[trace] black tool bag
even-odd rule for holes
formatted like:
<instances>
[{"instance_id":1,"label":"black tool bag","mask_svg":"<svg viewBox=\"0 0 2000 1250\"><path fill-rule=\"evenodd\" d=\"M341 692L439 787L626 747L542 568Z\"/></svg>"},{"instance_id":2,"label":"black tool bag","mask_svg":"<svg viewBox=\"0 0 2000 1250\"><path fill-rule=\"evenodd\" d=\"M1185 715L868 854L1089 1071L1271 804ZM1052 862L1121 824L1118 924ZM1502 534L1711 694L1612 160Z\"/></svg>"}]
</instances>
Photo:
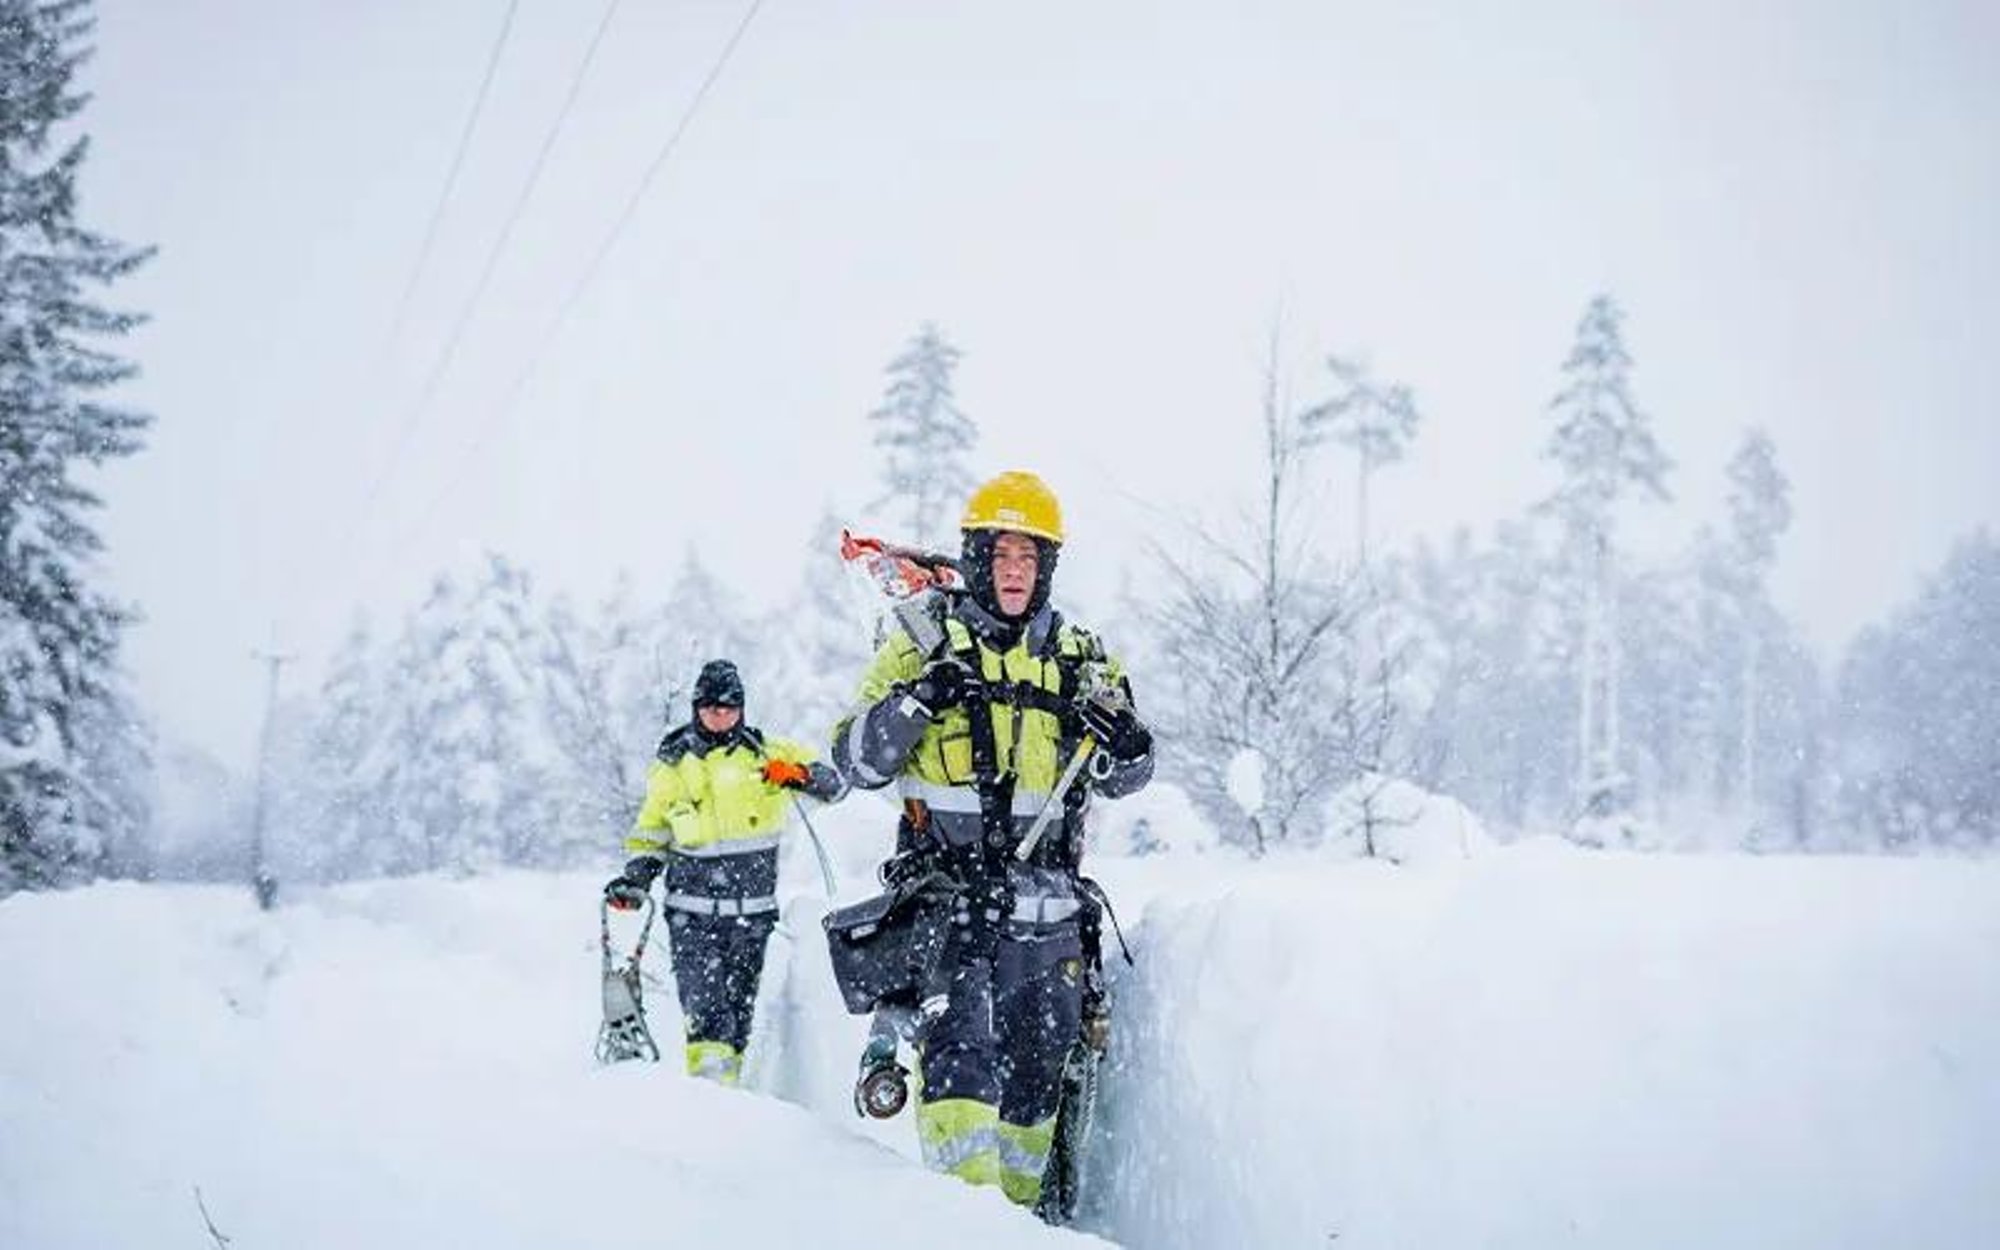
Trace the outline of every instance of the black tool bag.
<instances>
[{"instance_id":1,"label":"black tool bag","mask_svg":"<svg viewBox=\"0 0 2000 1250\"><path fill-rule=\"evenodd\" d=\"M883 1006L916 1006L934 987L942 962L950 924L950 896L925 889L897 889L828 913L823 919L833 970L848 1011L862 1015Z\"/></svg>"}]
</instances>

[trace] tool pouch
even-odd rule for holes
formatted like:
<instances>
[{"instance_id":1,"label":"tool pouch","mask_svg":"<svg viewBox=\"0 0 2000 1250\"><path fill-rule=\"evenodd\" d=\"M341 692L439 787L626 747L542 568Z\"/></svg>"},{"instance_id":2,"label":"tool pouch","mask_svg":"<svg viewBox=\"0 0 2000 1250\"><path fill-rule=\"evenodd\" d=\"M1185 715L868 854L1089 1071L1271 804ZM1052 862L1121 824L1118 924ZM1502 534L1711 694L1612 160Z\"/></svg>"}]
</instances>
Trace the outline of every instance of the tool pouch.
<instances>
[{"instance_id":1,"label":"tool pouch","mask_svg":"<svg viewBox=\"0 0 2000 1250\"><path fill-rule=\"evenodd\" d=\"M851 1013L864 1014L883 1006L917 1006L941 965L949 935L951 904L949 894L900 888L833 911L823 917L832 967L846 1007Z\"/></svg>"}]
</instances>

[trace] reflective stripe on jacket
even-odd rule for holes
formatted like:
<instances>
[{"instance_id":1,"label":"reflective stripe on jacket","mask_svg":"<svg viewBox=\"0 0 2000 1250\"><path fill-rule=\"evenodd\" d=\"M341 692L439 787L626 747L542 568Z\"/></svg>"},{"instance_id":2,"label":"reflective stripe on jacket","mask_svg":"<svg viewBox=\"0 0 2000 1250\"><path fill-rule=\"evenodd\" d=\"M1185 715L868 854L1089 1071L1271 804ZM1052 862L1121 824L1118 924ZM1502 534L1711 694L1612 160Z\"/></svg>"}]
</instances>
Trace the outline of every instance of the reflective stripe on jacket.
<instances>
[{"instance_id":1,"label":"reflective stripe on jacket","mask_svg":"<svg viewBox=\"0 0 2000 1250\"><path fill-rule=\"evenodd\" d=\"M811 765L812 755L799 743L779 738L762 738L753 732L735 735L725 745L674 752L665 749L650 767L645 797L624 849L631 855L656 854L670 850L689 856L702 857L771 849L785 827L794 792L765 783L761 770L768 759Z\"/></svg>"}]
</instances>

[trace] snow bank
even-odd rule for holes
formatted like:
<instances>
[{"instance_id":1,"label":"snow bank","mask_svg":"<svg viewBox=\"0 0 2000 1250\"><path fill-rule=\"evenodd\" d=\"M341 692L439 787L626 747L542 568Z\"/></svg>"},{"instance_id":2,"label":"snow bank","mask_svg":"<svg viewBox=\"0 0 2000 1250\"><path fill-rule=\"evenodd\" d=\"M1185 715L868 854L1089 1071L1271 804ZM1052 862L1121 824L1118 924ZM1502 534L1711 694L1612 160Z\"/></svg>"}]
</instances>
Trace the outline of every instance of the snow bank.
<instances>
[{"instance_id":1,"label":"snow bank","mask_svg":"<svg viewBox=\"0 0 2000 1250\"><path fill-rule=\"evenodd\" d=\"M0 997L10 1008L0 1039L0 1246L37 1250L210 1245L195 1189L233 1250L633 1245L761 1247L932 1247L946 1228L955 1247L1074 1244L988 1192L945 1181L846 1130L783 1102L686 1080L669 1068L635 1064L599 1072L589 1058L597 1011L596 878L509 875L466 882L404 881L307 893L271 916L257 914L240 891L195 887L114 885L0 903ZM663 1042L677 1037L677 1015L663 1002L656 1019Z\"/></svg>"},{"instance_id":2,"label":"snow bank","mask_svg":"<svg viewBox=\"0 0 2000 1250\"><path fill-rule=\"evenodd\" d=\"M1293 853L1253 865L1228 850L1099 858L1141 962L1112 969L1119 1017L1092 1176L1091 1227L1133 1247L1855 1246L1993 1247L2000 1235L2000 862L1589 854L1545 838L1467 858L1417 855L1405 866ZM0 1247L40 1250L208 1244L194 1188L236 1250L264 1248L629 1245L966 1247L1057 1244L1070 1236L915 1164L910 1118L863 1124L848 1103L863 1028L835 995L817 922L827 905L803 842L788 860L784 933L773 945L749 1070L767 1098L690 1082L668 1065L595 1070L596 892L604 874L375 883L303 893L261 916L238 889L118 885L0 902ZM866 894L893 809L860 796L815 818L840 867L843 899ZM649 1000L663 1042L680 1029L660 950Z\"/></svg>"},{"instance_id":3,"label":"snow bank","mask_svg":"<svg viewBox=\"0 0 2000 1250\"><path fill-rule=\"evenodd\" d=\"M1135 929L1140 965L1117 982L1120 1021L1095 1172L1107 1185L1096 1219L1122 1241L1145 1247L1877 1246L2000 1246L2000 915L2000 865L1916 860L1592 855L1540 840L1466 862L1413 869L1284 858L1217 878L1214 862L1176 888L1144 880L1154 899ZM1114 884L1127 865L1103 864Z\"/></svg>"}]
</instances>

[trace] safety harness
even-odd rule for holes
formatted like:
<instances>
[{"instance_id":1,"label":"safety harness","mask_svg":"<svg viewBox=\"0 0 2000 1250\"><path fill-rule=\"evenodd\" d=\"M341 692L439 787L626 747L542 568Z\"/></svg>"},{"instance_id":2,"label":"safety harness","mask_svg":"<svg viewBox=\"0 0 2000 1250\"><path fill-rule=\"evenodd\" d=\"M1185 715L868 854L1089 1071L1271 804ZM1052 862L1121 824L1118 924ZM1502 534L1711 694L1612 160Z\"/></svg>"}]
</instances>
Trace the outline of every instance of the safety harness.
<instances>
[{"instance_id":1,"label":"safety harness","mask_svg":"<svg viewBox=\"0 0 2000 1250\"><path fill-rule=\"evenodd\" d=\"M1056 654L1035 656L1038 661L1057 666L1056 689L1025 680L1006 681L987 672L983 652L971 628L954 614L946 591L899 603L893 613L926 662L949 656L979 678L972 690L958 701L968 718L973 787L979 802L981 833L978 863L965 863L966 850L933 845L959 862L952 866L1004 876L1004 861L1016 842L1013 820L1017 772L1001 760L993 714L996 708L1011 714L1013 750L1019 752L1025 712L1033 710L1053 716L1067 728L1072 722L1071 700L1083 689L1085 666L1106 661L1101 643L1089 632L1066 624L1056 615L1051 631ZM1041 866L1076 868L1082 849L1075 839L1076 817L1087 800L1087 788L1078 786L1063 794L1065 836L1054 844L1052 853L1033 857ZM928 813L913 803L905 811L916 833L929 834Z\"/></svg>"},{"instance_id":2,"label":"safety harness","mask_svg":"<svg viewBox=\"0 0 2000 1250\"><path fill-rule=\"evenodd\" d=\"M1062 794L1061 838L1045 839L1030 858L1031 864L1068 870L1078 882L1078 899L1015 899L1009 886L1007 867L1019 841L1014 826L1017 771L1002 764L995 724L995 710L1011 715L1013 750L1019 751L1026 711L1046 712L1064 725L1062 746L1070 745L1073 700L1085 687L1086 665L1105 663L1106 655L1096 635L1055 618L1051 630L1055 654L1034 657L1056 666L1056 689L1025 680L1004 681L988 673L982 648L970 627L950 611L951 602L942 592L896 606L895 614L926 662L950 656L980 679L958 702L968 717L973 786L978 799L981 835L976 844L956 848L943 843L922 800L908 800L904 817L919 841L900 862L885 866L884 882L893 885L940 870L964 885L981 887L980 896L967 900L989 927L1004 918L1034 922L1064 921L1080 915L1085 932L1087 962L1096 965L1100 914L1110 914L1102 887L1080 874L1082 811L1089 798L1088 786L1074 785Z\"/></svg>"},{"instance_id":3,"label":"safety harness","mask_svg":"<svg viewBox=\"0 0 2000 1250\"><path fill-rule=\"evenodd\" d=\"M1067 698L1083 691L1085 665L1107 659L1100 643L1086 631L1054 622L1055 654L1036 657L1057 667L1054 691L1031 682L990 679L977 641L941 593L897 605L895 614L926 663L949 655L981 678L960 705L967 714L981 836L967 845L952 847L937 828L928 800L907 793L896 853L880 870L886 893L829 913L824 919L835 974L850 1012L945 1003L949 993L953 947L964 953L989 952L1005 920L1044 924L1075 921L1080 928L1087 1004L1102 1003L1101 922L1117 923L1101 886L1080 874L1082 814L1089 788L1078 784L1065 793L1061 837L1045 839L1030 858L1031 865L1066 870L1076 884L1075 898L1015 897L1009 885L1017 838L1014 829L1015 774L1001 765L995 709L1012 711L1017 750L1025 711L1038 709L1060 718L1067 741L1073 724Z\"/></svg>"}]
</instances>

